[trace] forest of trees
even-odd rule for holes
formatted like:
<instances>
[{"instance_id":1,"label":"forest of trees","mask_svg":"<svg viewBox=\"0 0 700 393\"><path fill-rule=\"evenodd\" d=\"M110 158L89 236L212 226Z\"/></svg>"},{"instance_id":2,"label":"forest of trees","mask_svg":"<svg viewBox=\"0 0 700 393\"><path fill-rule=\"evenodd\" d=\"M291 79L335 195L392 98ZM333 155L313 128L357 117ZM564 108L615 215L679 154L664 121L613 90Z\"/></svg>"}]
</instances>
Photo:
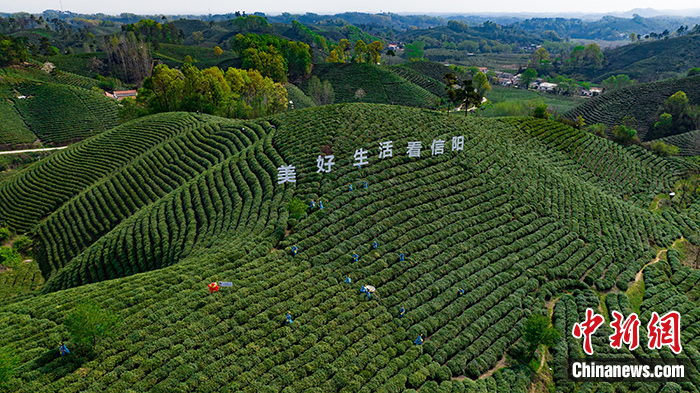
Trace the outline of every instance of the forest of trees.
<instances>
[{"instance_id":1,"label":"forest of trees","mask_svg":"<svg viewBox=\"0 0 700 393\"><path fill-rule=\"evenodd\" d=\"M124 117L131 118L140 115L172 111L188 111L211 114L232 118L251 118L270 115L286 109L288 101L286 89L282 85L263 75L258 70L246 70L230 68L224 72L218 66L201 70L191 64L185 63L180 70L170 68L166 65L159 65L154 68L152 76L145 79L143 86L139 91L135 106L131 102L123 108Z\"/></svg>"},{"instance_id":2,"label":"forest of trees","mask_svg":"<svg viewBox=\"0 0 700 393\"><path fill-rule=\"evenodd\" d=\"M28 54L26 41L20 38L16 38L0 34L0 66L4 66L16 64L27 60Z\"/></svg>"},{"instance_id":3,"label":"forest of trees","mask_svg":"<svg viewBox=\"0 0 700 393\"><path fill-rule=\"evenodd\" d=\"M271 78L276 82L284 83L289 78L293 80L308 76L311 70L312 56L312 51L309 45L303 42L286 40L282 38L268 34L237 34L232 43L232 50L242 56L244 68L258 70L263 76Z\"/></svg>"}]
</instances>

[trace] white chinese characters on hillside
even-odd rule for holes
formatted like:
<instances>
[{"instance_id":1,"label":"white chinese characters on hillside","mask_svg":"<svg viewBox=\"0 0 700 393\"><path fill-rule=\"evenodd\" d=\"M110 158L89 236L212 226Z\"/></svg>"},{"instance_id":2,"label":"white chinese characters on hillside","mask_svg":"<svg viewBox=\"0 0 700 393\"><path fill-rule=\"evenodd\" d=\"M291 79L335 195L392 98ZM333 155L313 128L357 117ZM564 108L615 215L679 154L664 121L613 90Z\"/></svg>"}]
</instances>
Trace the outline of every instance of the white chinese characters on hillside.
<instances>
[{"instance_id":1,"label":"white chinese characters on hillside","mask_svg":"<svg viewBox=\"0 0 700 393\"><path fill-rule=\"evenodd\" d=\"M278 168L278 184L282 184L286 182L296 183L296 174L295 167L291 165L287 166L283 166Z\"/></svg>"},{"instance_id":2,"label":"white chinese characters on hillside","mask_svg":"<svg viewBox=\"0 0 700 393\"><path fill-rule=\"evenodd\" d=\"M327 156L323 157L324 156L319 155L317 159L317 169L318 167L317 173L325 172L326 173L330 173L331 171L331 167L335 164L333 161L335 157L332 155Z\"/></svg>"},{"instance_id":3,"label":"white chinese characters on hillside","mask_svg":"<svg viewBox=\"0 0 700 393\"><path fill-rule=\"evenodd\" d=\"M278 184L289 183L296 183L296 168L291 165L278 167ZM316 163L317 168L316 173L330 173L334 164L336 164L334 155L318 155ZM361 168L370 164L370 151L361 148L354 151L353 162L353 166ZM421 158L422 141L408 141L406 147L406 155L410 158ZM393 141L384 141L379 143L378 156L380 160L393 157ZM431 152L431 156L444 155L446 141L442 139L434 139L430 146ZM464 136L454 136L451 141L451 151L464 151Z\"/></svg>"}]
</instances>

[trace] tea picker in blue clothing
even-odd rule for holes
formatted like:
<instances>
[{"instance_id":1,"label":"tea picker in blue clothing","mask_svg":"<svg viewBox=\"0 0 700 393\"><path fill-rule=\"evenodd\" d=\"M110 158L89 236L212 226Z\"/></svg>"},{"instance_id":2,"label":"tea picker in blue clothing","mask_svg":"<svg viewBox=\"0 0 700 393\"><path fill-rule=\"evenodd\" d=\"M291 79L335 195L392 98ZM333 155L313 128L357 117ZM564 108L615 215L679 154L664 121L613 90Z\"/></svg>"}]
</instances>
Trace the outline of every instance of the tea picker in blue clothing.
<instances>
[{"instance_id":1,"label":"tea picker in blue clothing","mask_svg":"<svg viewBox=\"0 0 700 393\"><path fill-rule=\"evenodd\" d=\"M422 335L419 335L417 339L413 342L417 345L422 345L423 341Z\"/></svg>"},{"instance_id":2,"label":"tea picker in blue clothing","mask_svg":"<svg viewBox=\"0 0 700 393\"><path fill-rule=\"evenodd\" d=\"M352 258L353 258L353 262L358 262L359 258L359 256L355 253L353 253Z\"/></svg>"},{"instance_id":3,"label":"tea picker in blue clothing","mask_svg":"<svg viewBox=\"0 0 700 393\"><path fill-rule=\"evenodd\" d=\"M298 251L298 247L295 245L294 244L291 248L291 251L293 256L297 255Z\"/></svg>"},{"instance_id":4,"label":"tea picker in blue clothing","mask_svg":"<svg viewBox=\"0 0 700 393\"><path fill-rule=\"evenodd\" d=\"M401 251L399 254L399 261L404 261L404 255Z\"/></svg>"},{"instance_id":5,"label":"tea picker in blue clothing","mask_svg":"<svg viewBox=\"0 0 700 393\"><path fill-rule=\"evenodd\" d=\"M363 187L365 188L369 187L368 186L366 181L363 181Z\"/></svg>"},{"instance_id":6,"label":"tea picker in blue clothing","mask_svg":"<svg viewBox=\"0 0 700 393\"><path fill-rule=\"evenodd\" d=\"M460 297L464 295L465 291L461 288L460 287L458 293Z\"/></svg>"},{"instance_id":7,"label":"tea picker in blue clothing","mask_svg":"<svg viewBox=\"0 0 700 393\"><path fill-rule=\"evenodd\" d=\"M349 184L349 191L353 191L353 187L352 184Z\"/></svg>"},{"instance_id":8,"label":"tea picker in blue clothing","mask_svg":"<svg viewBox=\"0 0 700 393\"><path fill-rule=\"evenodd\" d=\"M316 202L313 200L311 200L309 207L309 208L313 208L316 207Z\"/></svg>"},{"instance_id":9,"label":"tea picker in blue clothing","mask_svg":"<svg viewBox=\"0 0 700 393\"><path fill-rule=\"evenodd\" d=\"M350 284L351 284L352 281L351 280L349 276L346 276L345 281L345 283Z\"/></svg>"},{"instance_id":10,"label":"tea picker in blue clothing","mask_svg":"<svg viewBox=\"0 0 700 393\"><path fill-rule=\"evenodd\" d=\"M400 305L399 312L399 317L401 318L403 317L405 313L405 309L401 306Z\"/></svg>"},{"instance_id":11,"label":"tea picker in blue clothing","mask_svg":"<svg viewBox=\"0 0 700 393\"><path fill-rule=\"evenodd\" d=\"M292 317L290 312L288 310L288 313L286 315L285 324L289 324L293 323Z\"/></svg>"},{"instance_id":12,"label":"tea picker in blue clothing","mask_svg":"<svg viewBox=\"0 0 700 393\"><path fill-rule=\"evenodd\" d=\"M323 205L321 200L319 200L318 205L319 205L319 209L323 209Z\"/></svg>"},{"instance_id":13,"label":"tea picker in blue clothing","mask_svg":"<svg viewBox=\"0 0 700 393\"><path fill-rule=\"evenodd\" d=\"M68 348L66 347L64 343L60 342L59 345L59 352L62 357L66 355L66 354L70 354L70 352Z\"/></svg>"},{"instance_id":14,"label":"tea picker in blue clothing","mask_svg":"<svg viewBox=\"0 0 700 393\"><path fill-rule=\"evenodd\" d=\"M378 242L376 241L375 240L372 244L373 249L377 249L378 247Z\"/></svg>"}]
</instances>

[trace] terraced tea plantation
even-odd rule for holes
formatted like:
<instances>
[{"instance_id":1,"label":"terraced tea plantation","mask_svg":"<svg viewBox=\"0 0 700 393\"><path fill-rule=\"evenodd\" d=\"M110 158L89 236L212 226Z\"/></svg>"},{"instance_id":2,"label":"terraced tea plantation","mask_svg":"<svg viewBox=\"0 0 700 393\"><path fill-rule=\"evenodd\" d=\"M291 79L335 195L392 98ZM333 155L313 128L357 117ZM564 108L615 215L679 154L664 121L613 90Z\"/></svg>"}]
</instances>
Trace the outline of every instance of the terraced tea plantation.
<instances>
[{"instance_id":1,"label":"terraced tea plantation","mask_svg":"<svg viewBox=\"0 0 700 393\"><path fill-rule=\"evenodd\" d=\"M657 194L668 192L694 165L688 161L662 159L640 148L626 148L555 122L526 118L489 119L454 116L423 109L371 104L342 104L297 110L251 122L180 113L150 116L113 128L34 164L0 182L0 219L16 231L34 236L34 254L46 283L22 284L30 294L8 293L0 307L0 345L12 347L20 360L11 389L20 392L200 392L223 391L264 392L531 392L532 370L514 360L509 351L522 344L523 323L533 314L551 315L553 326L562 332L547 361L556 392L598 391L635 392L697 391L698 373L681 383L573 383L566 378L565 358L582 355L581 342L570 335L574 324L583 321L586 309L640 313L643 342L651 312L681 311L683 352L677 355L667 349L614 350L608 346L609 324L593 335L596 357L684 357L697 372L700 316L697 269L684 265L672 246L679 238L700 245L698 210L653 212L646 207ZM93 353L76 351L60 358L57 348L61 340L74 349L63 323L78 303L90 299L119 314L122 324L113 337L98 342ZM324 209L310 208L295 217L288 207L295 197L305 204L321 200ZM293 165L297 182L280 182L278 168ZM320 154L336 157L330 173L318 170ZM380 142L393 142L392 156L379 158ZM357 149L367 150L367 162L358 168L354 159ZM408 142L422 142L418 157L408 157ZM206 285L220 281L232 283L211 294ZM369 299L359 289L366 284L377 288ZM660 249L671 249L665 259L654 260ZM442 154L433 141L445 141ZM300 252L294 257L289 249L295 244ZM642 297L633 296L643 283ZM285 325L287 311L294 321Z\"/></svg>"},{"instance_id":2,"label":"terraced tea plantation","mask_svg":"<svg viewBox=\"0 0 700 393\"><path fill-rule=\"evenodd\" d=\"M679 147L679 154L685 156L695 156L700 155L700 130L675 135L660 139L662 141L668 144Z\"/></svg>"},{"instance_id":3,"label":"terraced tea plantation","mask_svg":"<svg viewBox=\"0 0 700 393\"><path fill-rule=\"evenodd\" d=\"M336 103L360 102L375 103L389 103L395 105L429 108L435 108L438 102L438 97L431 91L435 89L430 86L430 81L423 78L422 82L428 83L420 85L415 84L387 68L366 64L353 63L349 64L315 64L311 74L317 76L322 81L329 81L333 87ZM300 87L308 94L308 82ZM425 87L431 88L430 92Z\"/></svg>"},{"instance_id":4,"label":"terraced tea plantation","mask_svg":"<svg viewBox=\"0 0 700 393\"><path fill-rule=\"evenodd\" d=\"M5 99L0 101L0 118L3 122L0 132L2 136L0 139L0 144L15 144L30 143L34 142L37 138L27 126L24 121L13 101Z\"/></svg>"},{"instance_id":5,"label":"terraced tea plantation","mask_svg":"<svg viewBox=\"0 0 700 393\"><path fill-rule=\"evenodd\" d=\"M700 104L700 76L672 79L656 82L635 85L617 90L591 99L567 112L564 116L571 119L575 119L579 116L583 117L587 124L602 123L610 127L621 124L623 117L630 116L636 119L635 127L641 140L655 139L651 134L654 124L657 120L657 112L667 98L680 90L686 93L691 104L696 105ZM651 138L646 137L650 134Z\"/></svg>"},{"instance_id":6,"label":"terraced tea plantation","mask_svg":"<svg viewBox=\"0 0 700 393\"><path fill-rule=\"evenodd\" d=\"M89 89L99 84L95 80L64 72L56 72L49 74L31 68L25 69L0 69L0 78L7 80L0 90L0 145L28 144L38 140L46 144L67 144L95 135L115 126L117 122L118 108L116 101Z\"/></svg>"}]
</instances>

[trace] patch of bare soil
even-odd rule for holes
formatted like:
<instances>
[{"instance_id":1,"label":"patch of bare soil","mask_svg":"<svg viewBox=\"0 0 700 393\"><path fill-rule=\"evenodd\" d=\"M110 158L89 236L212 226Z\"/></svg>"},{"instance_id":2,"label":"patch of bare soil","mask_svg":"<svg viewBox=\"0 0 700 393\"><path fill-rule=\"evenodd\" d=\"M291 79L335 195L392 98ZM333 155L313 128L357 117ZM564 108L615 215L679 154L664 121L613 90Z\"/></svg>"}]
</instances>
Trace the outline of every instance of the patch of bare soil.
<instances>
[{"instance_id":1,"label":"patch of bare soil","mask_svg":"<svg viewBox=\"0 0 700 393\"><path fill-rule=\"evenodd\" d=\"M661 260L663 253L667 252L667 249L661 249L657 254L656 258L650 262L645 265L644 266L635 276L635 282L640 282L643 278L643 270L648 266Z\"/></svg>"}]
</instances>

